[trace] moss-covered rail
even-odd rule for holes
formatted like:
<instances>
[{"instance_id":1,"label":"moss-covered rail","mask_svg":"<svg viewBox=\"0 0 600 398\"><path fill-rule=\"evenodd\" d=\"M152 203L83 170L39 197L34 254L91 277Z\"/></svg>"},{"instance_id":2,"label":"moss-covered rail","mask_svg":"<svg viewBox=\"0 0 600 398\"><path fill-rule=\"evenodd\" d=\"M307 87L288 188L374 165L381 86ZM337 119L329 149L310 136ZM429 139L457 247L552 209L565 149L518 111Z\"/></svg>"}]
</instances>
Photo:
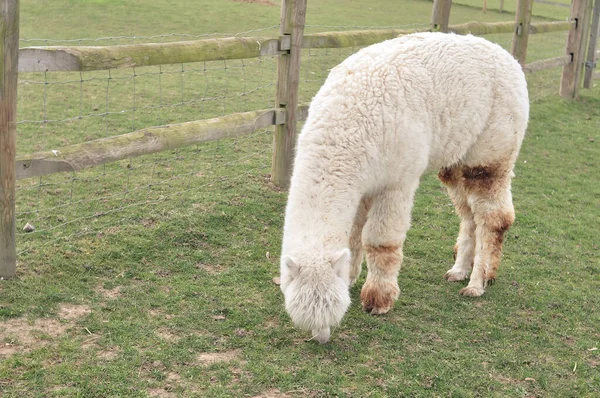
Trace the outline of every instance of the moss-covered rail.
<instances>
[{"instance_id":1,"label":"moss-covered rail","mask_svg":"<svg viewBox=\"0 0 600 398\"><path fill-rule=\"evenodd\" d=\"M58 46L22 48L19 52L19 72L70 71L87 71L195 62L241 59L278 55L290 49L289 41L270 38L233 37L187 41L109 46ZM328 48L361 47L399 36L429 29L412 30L392 29L357 31L333 32L304 35L301 48ZM449 26L448 30L455 33L480 35L496 33L512 33L515 29L515 22L482 23L474 22ZM530 34L569 30L573 23L567 22L544 22L531 24Z\"/></svg>"},{"instance_id":2,"label":"moss-covered rail","mask_svg":"<svg viewBox=\"0 0 600 398\"><path fill-rule=\"evenodd\" d=\"M126 134L95 140L17 157L16 162L16 173L17 179L36 177L61 172L75 171L115 161L178 148L204 142L245 135L270 126L282 123L285 118L285 111L281 109L267 109L228 115L221 117L142 129ZM306 119L308 106L299 106L296 116L297 120L301 121Z\"/></svg>"}]
</instances>

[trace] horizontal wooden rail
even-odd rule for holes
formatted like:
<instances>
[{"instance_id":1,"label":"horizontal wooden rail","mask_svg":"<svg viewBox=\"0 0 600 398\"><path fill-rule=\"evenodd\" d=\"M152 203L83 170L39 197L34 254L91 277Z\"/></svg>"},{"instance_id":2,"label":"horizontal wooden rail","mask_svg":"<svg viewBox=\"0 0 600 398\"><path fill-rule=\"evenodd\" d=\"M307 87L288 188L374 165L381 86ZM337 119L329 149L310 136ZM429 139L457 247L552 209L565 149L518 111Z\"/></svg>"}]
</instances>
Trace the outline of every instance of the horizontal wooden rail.
<instances>
[{"instance_id":1,"label":"horizontal wooden rail","mask_svg":"<svg viewBox=\"0 0 600 398\"><path fill-rule=\"evenodd\" d=\"M75 171L102 164L205 142L226 138L242 136L273 125L283 123L285 110L281 109L268 109L234 114L216 118L142 129L126 134L105 138L28 155L20 156L16 159L16 173L17 179L36 177L60 172ZM298 106L296 121L302 121L306 119L308 111L308 106Z\"/></svg>"},{"instance_id":2,"label":"horizontal wooden rail","mask_svg":"<svg viewBox=\"0 0 600 398\"><path fill-rule=\"evenodd\" d=\"M70 71L86 71L195 62L253 58L276 55L289 49L289 43L284 42L280 44L278 39L266 38L235 37L189 41L108 46L69 46L32 47L22 48L19 52L19 72ZM421 29L392 29L319 33L303 36L302 48L337 48L365 46L411 33L428 31L429 27ZM469 34L480 35L498 33L512 33L516 27L513 21L486 23L473 22L449 26L449 31L460 34ZM531 24L530 34L568 30L574 22L544 22Z\"/></svg>"},{"instance_id":3,"label":"horizontal wooden rail","mask_svg":"<svg viewBox=\"0 0 600 398\"><path fill-rule=\"evenodd\" d=\"M535 61L525 65L523 69L524 73L531 73L554 68L561 67L567 65L571 62L571 55L566 55L548 59Z\"/></svg>"},{"instance_id":4,"label":"horizontal wooden rail","mask_svg":"<svg viewBox=\"0 0 600 398\"><path fill-rule=\"evenodd\" d=\"M308 34L303 36L302 44L302 48L308 49L329 48L336 48L359 47L365 46L400 36L418 32L428 31L429 28L419 29L413 29L409 30L395 29L370 30L331 32L326 32L314 34Z\"/></svg>"},{"instance_id":5,"label":"horizontal wooden rail","mask_svg":"<svg viewBox=\"0 0 600 398\"><path fill-rule=\"evenodd\" d=\"M556 21L554 22L544 22L532 23L530 26L530 33L535 34L540 34L552 32L567 31L575 24L575 21Z\"/></svg>"},{"instance_id":6,"label":"horizontal wooden rail","mask_svg":"<svg viewBox=\"0 0 600 398\"><path fill-rule=\"evenodd\" d=\"M22 48L19 52L19 72L68 71L88 71L121 68L222 60L253 58L263 56L279 54L279 40L271 38L256 38L236 37L190 41L107 46L75 46L69 47L59 46Z\"/></svg>"}]
</instances>

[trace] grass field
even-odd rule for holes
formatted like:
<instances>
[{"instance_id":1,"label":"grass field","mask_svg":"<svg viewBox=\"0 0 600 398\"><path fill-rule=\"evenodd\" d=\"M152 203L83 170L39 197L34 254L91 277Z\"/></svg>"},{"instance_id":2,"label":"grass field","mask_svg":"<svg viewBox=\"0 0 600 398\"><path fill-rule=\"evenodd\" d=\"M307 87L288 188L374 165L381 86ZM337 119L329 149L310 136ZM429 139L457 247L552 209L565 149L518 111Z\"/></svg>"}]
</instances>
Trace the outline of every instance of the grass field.
<instances>
[{"instance_id":1,"label":"grass field","mask_svg":"<svg viewBox=\"0 0 600 398\"><path fill-rule=\"evenodd\" d=\"M600 88L584 91L581 101L563 101L556 96L560 70L529 77L532 105L530 126L517 166L513 189L517 221L506 237L505 253L496 284L480 299L459 297L460 284L446 283L442 277L451 264L458 219L435 175L426 176L419 187L400 277L401 297L389 315L374 318L360 311L360 281L351 293L353 303L342 325L333 331L331 343L321 346L293 328L283 308L283 297L271 278L276 277L286 194L269 183L272 131L264 130L236 140L226 140L124 161L81 172L19 181L17 196L19 257L17 279L0 282L0 396L5 397L338 397L592 397L600 395L600 250L598 239L600 220ZM276 59L268 58L224 63L189 64L106 72L20 74L18 154L26 154L151 126L273 106ZM53 1L25 0L21 1L21 46L61 43L101 44L174 40L212 34L276 35L280 8L267 2L136 0ZM381 0L371 7L349 0L308 2L307 31L428 24L432 2ZM356 49L305 51L301 76L301 100L308 102L331 68ZM479 3L452 7L452 24L473 20L495 21L512 19L511 13L481 12ZM562 55L563 33L533 37L529 55L532 60ZM563 19L545 5L536 15ZM509 47L510 34L488 38ZM37 227L33 234L20 230L28 221Z\"/></svg>"}]
</instances>

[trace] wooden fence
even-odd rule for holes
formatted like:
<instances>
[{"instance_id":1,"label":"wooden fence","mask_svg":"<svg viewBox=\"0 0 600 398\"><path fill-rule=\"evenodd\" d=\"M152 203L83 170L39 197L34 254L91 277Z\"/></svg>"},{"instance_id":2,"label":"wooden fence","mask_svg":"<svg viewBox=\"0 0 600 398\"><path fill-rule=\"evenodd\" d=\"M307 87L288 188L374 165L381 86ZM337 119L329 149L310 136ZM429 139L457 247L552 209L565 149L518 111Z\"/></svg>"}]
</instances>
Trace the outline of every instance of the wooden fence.
<instances>
[{"instance_id":1,"label":"wooden fence","mask_svg":"<svg viewBox=\"0 0 600 398\"><path fill-rule=\"evenodd\" d=\"M15 273L15 180L67 171L74 171L101 164L203 142L242 135L275 125L271 176L274 183L285 188L289 184L296 133L296 123L306 119L307 105L298 105L298 92L301 49L359 47L418 31L396 29L332 32L303 35L307 0L282 0L279 38L241 37L174 42L170 43L109 46L30 47L18 50L18 26L19 0L2 0L2 28L1 32L3 77L0 98L0 278L12 277ZM278 55L278 78L274 108L228 115L222 117L143 129L120 135L15 158L17 64L19 72L84 71L208 61L253 58ZM518 0L515 21L491 23L474 22L458 25L449 25L451 0L434 0L430 30L466 34L513 33L512 52L527 73L564 67L559 90L561 97L577 98L584 66L592 53L592 64L597 54L594 50L586 61L587 43L593 0L572 0L570 21L531 23L532 0ZM528 35L557 31L568 31L564 56L526 63ZM594 10L593 49L598 31L598 0Z\"/></svg>"}]
</instances>

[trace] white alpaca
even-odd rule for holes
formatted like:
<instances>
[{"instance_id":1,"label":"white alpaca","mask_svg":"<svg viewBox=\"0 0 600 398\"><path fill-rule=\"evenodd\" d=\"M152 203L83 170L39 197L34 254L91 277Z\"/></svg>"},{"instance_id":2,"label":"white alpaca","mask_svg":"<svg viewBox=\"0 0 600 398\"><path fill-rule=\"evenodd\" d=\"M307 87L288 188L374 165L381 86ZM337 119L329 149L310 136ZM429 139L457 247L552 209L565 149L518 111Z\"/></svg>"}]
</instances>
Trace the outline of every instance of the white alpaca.
<instances>
[{"instance_id":1,"label":"white alpaca","mask_svg":"<svg viewBox=\"0 0 600 398\"><path fill-rule=\"evenodd\" d=\"M361 50L333 69L311 104L307 121L299 138L286 211L281 260L281 288L285 296L286 309L297 327L310 331L319 342L329 341L331 327L339 324L350 303L349 288L358 278L366 251L368 274L360 295L363 308L372 314L383 314L390 310L399 293L397 278L402 260L402 246L409 226L414 194L421 176L428 170L439 170L439 177L446 186L461 218L460 230L455 249L455 265L444 275L448 281L465 280L471 273L469 284L459 292L466 296L480 296L495 278L500 259L504 232L512 225L514 216L510 187L512 172L528 122L529 104L525 78L520 66L513 57L499 46L477 37L437 33L420 33L386 41Z\"/></svg>"}]
</instances>

